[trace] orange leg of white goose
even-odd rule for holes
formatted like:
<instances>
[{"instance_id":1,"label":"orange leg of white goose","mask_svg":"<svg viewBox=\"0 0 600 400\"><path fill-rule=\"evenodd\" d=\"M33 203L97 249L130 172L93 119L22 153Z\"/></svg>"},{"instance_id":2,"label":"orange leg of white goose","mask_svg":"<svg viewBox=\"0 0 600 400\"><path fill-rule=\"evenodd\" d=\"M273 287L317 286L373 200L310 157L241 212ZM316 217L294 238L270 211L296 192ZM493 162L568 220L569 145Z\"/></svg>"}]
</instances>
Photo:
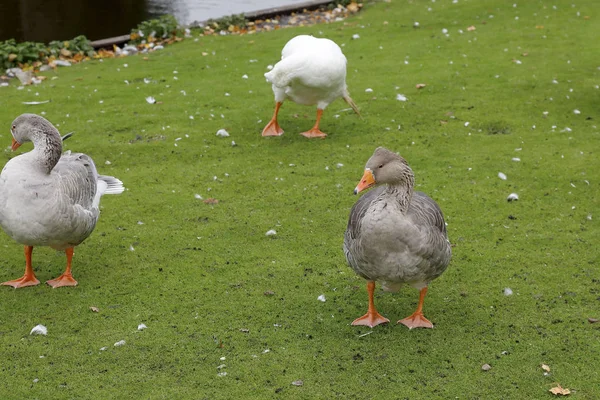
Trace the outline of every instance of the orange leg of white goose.
<instances>
[{"instance_id":1,"label":"orange leg of white goose","mask_svg":"<svg viewBox=\"0 0 600 400\"><path fill-rule=\"evenodd\" d=\"M69 247L65 252L67 259L67 264L65 272L57 278L47 281L46 283L54 288L65 286L75 286L79 283L72 277L71 270L71 266L74 249Z\"/></svg>"},{"instance_id":2,"label":"orange leg of white goose","mask_svg":"<svg viewBox=\"0 0 600 400\"><path fill-rule=\"evenodd\" d=\"M356 319L352 322L352 325L361 325L368 326L372 328L380 324L389 322L389 319L385 318L378 313L375 307L374 303L374 299L375 281L367 281L367 288L369 299L368 312L363 316Z\"/></svg>"},{"instance_id":3,"label":"orange leg of white goose","mask_svg":"<svg viewBox=\"0 0 600 400\"><path fill-rule=\"evenodd\" d=\"M18 279L5 282L2 283L2 285L13 286L11 287L17 288L29 286L34 286L40 283L36 278L32 266L32 258L33 246L24 246L24 250L26 261L26 267L24 276Z\"/></svg>"},{"instance_id":4,"label":"orange leg of white goose","mask_svg":"<svg viewBox=\"0 0 600 400\"><path fill-rule=\"evenodd\" d=\"M281 102L276 102L275 110L272 118L268 124L265 127L262 132L262 136L281 136L284 132L277 122L277 118L279 110L282 104Z\"/></svg>"},{"instance_id":5,"label":"orange leg of white goose","mask_svg":"<svg viewBox=\"0 0 600 400\"><path fill-rule=\"evenodd\" d=\"M328 136L319 129L319 124L323 113L323 109L317 109L317 115L315 125L308 131L303 132L300 134L308 138L326 138L324 137Z\"/></svg>"},{"instance_id":6,"label":"orange leg of white goose","mask_svg":"<svg viewBox=\"0 0 600 400\"><path fill-rule=\"evenodd\" d=\"M433 324L429 320L425 318L422 312L423 305L426 293L428 288L425 287L420 290L420 295L419 302L417 308L413 314L408 317L398 321L398 323L404 324L406 326L410 329L417 328L433 328Z\"/></svg>"}]
</instances>

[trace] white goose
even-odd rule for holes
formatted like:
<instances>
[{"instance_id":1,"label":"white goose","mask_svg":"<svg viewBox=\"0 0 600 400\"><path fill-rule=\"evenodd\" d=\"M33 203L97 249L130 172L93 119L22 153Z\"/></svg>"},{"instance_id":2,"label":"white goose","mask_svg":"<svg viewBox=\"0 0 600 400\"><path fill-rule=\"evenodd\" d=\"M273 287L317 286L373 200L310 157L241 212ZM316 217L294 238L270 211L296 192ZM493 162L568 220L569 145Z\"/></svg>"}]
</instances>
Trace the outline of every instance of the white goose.
<instances>
[{"instance_id":1,"label":"white goose","mask_svg":"<svg viewBox=\"0 0 600 400\"><path fill-rule=\"evenodd\" d=\"M317 38L307 35L299 35L287 42L282 51L282 59L265 76L272 85L276 104L273 117L263 130L262 136L281 136L284 132L277 122L278 112L284 100L288 98L299 104L308 105L317 105L317 113L315 125L308 131L300 133L305 137L312 138L322 138L327 135L318 128L324 109L332 102L341 96L349 104L356 113L360 115L357 107L349 95L346 83L346 67L347 61L339 46L334 42L325 38Z\"/></svg>"},{"instance_id":2,"label":"white goose","mask_svg":"<svg viewBox=\"0 0 600 400\"><path fill-rule=\"evenodd\" d=\"M352 325L364 325L372 327L390 321L377 313L373 298L376 281L383 282L384 289L395 292L404 284L408 284L420 290L420 297L416 311L410 316L399 321L410 329L418 327L433 328L433 324L424 317L422 310L428 284L442 274L448 266L451 256L451 249L442 212L436 202L422 192L414 191L414 174L404 158L380 146L366 164L364 175L354 191L355 194L377 184L382 184L361 197L352 208L344 240L344 249L347 260L356 273L368 281L367 287L369 298L369 305L367 314L353 321Z\"/></svg>"},{"instance_id":3,"label":"white goose","mask_svg":"<svg viewBox=\"0 0 600 400\"><path fill-rule=\"evenodd\" d=\"M58 250L64 250L67 257L67 264L65 272L57 278L46 282L52 287L75 286L78 282L72 277L71 264L74 247L84 241L93 231L99 216L99 201L102 194L118 194L124 191L123 183L114 177L98 175L96 168L91 158L85 154L68 152L62 154L62 142L58 131L51 123L42 117L32 114L23 114L14 120L11 127L13 152L24 143L31 141L34 146L34 150L10 159L0 174L0 224L6 233L19 243L25 246L26 269L23 278L1 283L16 288L40 284L34 274L31 261L33 246L48 246Z\"/></svg>"}]
</instances>

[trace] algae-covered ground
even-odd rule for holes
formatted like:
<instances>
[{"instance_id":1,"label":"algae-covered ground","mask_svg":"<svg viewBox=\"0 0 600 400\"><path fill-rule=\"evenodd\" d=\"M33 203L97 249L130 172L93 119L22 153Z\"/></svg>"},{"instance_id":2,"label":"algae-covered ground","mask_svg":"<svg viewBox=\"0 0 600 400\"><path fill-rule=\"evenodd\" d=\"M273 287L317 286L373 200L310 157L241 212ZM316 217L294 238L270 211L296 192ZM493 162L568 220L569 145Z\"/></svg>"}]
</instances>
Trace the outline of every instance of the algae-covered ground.
<instances>
[{"instance_id":1,"label":"algae-covered ground","mask_svg":"<svg viewBox=\"0 0 600 400\"><path fill-rule=\"evenodd\" d=\"M11 120L25 111L43 114L64 133L75 132L64 148L91 154L101 173L121 178L128 190L121 195L103 197L101 218L94 233L75 251L73 272L79 287L52 289L46 285L16 290L0 286L0 399L46 398L225 399L248 398L538 399L554 397L548 390L559 384L578 399L600 399L600 323L589 323L587 318L600 318L599 217L600 151L600 15L596 0L566 1L394 1L366 5L360 14L341 22L242 36L195 37L148 55L89 62L51 72L44 83L19 90L16 83L0 89L0 141L9 146ZM431 284L423 309L436 328L411 331L396 323L370 329L349 324L367 308L365 284L346 264L341 246L354 188L370 155L378 145L400 152L414 169L418 189L427 192L444 209L454 257L446 273ZM272 93L262 74L277 61L284 43L297 34L323 35L341 44L348 59L348 85L362 119L339 100L326 109L321 127L329 136L323 140L309 140L297 134L313 126L315 109L286 102L279 113L284 136L264 139L259 134L274 110ZM377 291L375 300L380 312L394 322L412 313L419 292L408 287L395 294ZM0 281L18 278L24 270L23 248L2 232ZM65 265L65 255L46 248L34 249L34 269L41 282L59 276ZM48 327L47 337L28 334L37 323ZM5 147L2 163L16 155ZM228 130L230 138L215 136L219 128ZM48 104L26 105L21 102L47 100ZM32 149L30 144L22 146L16 154ZM520 200L505 201L514 191Z\"/></svg>"}]
</instances>

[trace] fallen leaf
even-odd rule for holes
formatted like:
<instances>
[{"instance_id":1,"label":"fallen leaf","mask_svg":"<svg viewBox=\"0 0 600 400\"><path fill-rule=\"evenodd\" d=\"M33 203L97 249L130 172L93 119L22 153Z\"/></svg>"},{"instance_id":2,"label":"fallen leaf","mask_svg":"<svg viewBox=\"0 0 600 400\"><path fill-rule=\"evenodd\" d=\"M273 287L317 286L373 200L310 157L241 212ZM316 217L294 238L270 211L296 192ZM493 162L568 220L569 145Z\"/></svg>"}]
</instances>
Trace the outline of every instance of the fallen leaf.
<instances>
[{"instance_id":1,"label":"fallen leaf","mask_svg":"<svg viewBox=\"0 0 600 400\"><path fill-rule=\"evenodd\" d=\"M476 27L472 25L467 28L468 31L472 31L476 30Z\"/></svg>"},{"instance_id":2,"label":"fallen leaf","mask_svg":"<svg viewBox=\"0 0 600 400\"><path fill-rule=\"evenodd\" d=\"M557 386L552 388L549 390L552 394L557 395L561 395L565 396L570 394L570 390L566 388L562 388L560 384L557 384Z\"/></svg>"},{"instance_id":3,"label":"fallen leaf","mask_svg":"<svg viewBox=\"0 0 600 400\"><path fill-rule=\"evenodd\" d=\"M544 371L549 372L550 372L550 367L548 365L544 364L542 364L541 367Z\"/></svg>"},{"instance_id":4,"label":"fallen leaf","mask_svg":"<svg viewBox=\"0 0 600 400\"><path fill-rule=\"evenodd\" d=\"M264 294L266 296L273 296L275 293L272 291L265 291Z\"/></svg>"},{"instance_id":5,"label":"fallen leaf","mask_svg":"<svg viewBox=\"0 0 600 400\"><path fill-rule=\"evenodd\" d=\"M544 26L542 25L536 25L536 29L544 29Z\"/></svg>"},{"instance_id":6,"label":"fallen leaf","mask_svg":"<svg viewBox=\"0 0 600 400\"><path fill-rule=\"evenodd\" d=\"M596 323L600 321L600 319L592 318L588 318L588 322L591 323Z\"/></svg>"},{"instance_id":7,"label":"fallen leaf","mask_svg":"<svg viewBox=\"0 0 600 400\"><path fill-rule=\"evenodd\" d=\"M482 365L481 369L484 371L488 371L492 368L489 364L485 363L487 364Z\"/></svg>"},{"instance_id":8,"label":"fallen leaf","mask_svg":"<svg viewBox=\"0 0 600 400\"><path fill-rule=\"evenodd\" d=\"M426 84L422 83L418 83L420 84L416 84L416 88L418 89L422 89L422 88L426 87Z\"/></svg>"},{"instance_id":9,"label":"fallen leaf","mask_svg":"<svg viewBox=\"0 0 600 400\"><path fill-rule=\"evenodd\" d=\"M297 381L293 381L292 384L292 385L297 386L303 386L303 381L301 380L295 380Z\"/></svg>"},{"instance_id":10,"label":"fallen leaf","mask_svg":"<svg viewBox=\"0 0 600 400\"><path fill-rule=\"evenodd\" d=\"M98 313L100 311L97 307L93 306L91 306L89 307L92 312Z\"/></svg>"},{"instance_id":11,"label":"fallen leaf","mask_svg":"<svg viewBox=\"0 0 600 400\"><path fill-rule=\"evenodd\" d=\"M202 201L206 204L218 204L219 202L219 200L214 198L208 198Z\"/></svg>"},{"instance_id":12,"label":"fallen leaf","mask_svg":"<svg viewBox=\"0 0 600 400\"><path fill-rule=\"evenodd\" d=\"M446 125L448 122L449 121L441 120L440 121L441 126L442 125Z\"/></svg>"}]
</instances>

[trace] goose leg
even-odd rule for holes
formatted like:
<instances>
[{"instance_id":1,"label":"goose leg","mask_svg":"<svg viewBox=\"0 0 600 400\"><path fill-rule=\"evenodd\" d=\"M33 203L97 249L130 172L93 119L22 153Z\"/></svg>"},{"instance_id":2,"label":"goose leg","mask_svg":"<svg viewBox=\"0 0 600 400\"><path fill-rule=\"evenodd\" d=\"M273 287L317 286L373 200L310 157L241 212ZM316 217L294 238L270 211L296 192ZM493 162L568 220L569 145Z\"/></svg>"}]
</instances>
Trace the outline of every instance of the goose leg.
<instances>
[{"instance_id":1,"label":"goose leg","mask_svg":"<svg viewBox=\"0 0 600 400\"><path fill-rule=\"evenodd\" d=\"M265 127L262 132L262 136L281 136L284 132L277 122L277 118L279 110L283 102L276 102L276 104L273 116L269 123Z\"/></svg>"},{"instance_id":2,"label":"goose leg","mask_svg":"<svg viewBox=\"0 0 600 400\"><path fill-rule=\"evenodd\" d=\"M18 279L5 282L2 283L2 285L13 286L11 287L17 288L29 286L34 286L40 283L36 278L32 266L32 256L33 246L24 246L24 249L26 261L26 267L24 276Z\"/></svg>"},{"instance_id":3,"label":"goose leg","mask_svg":"<svg viewBox=\"0 0 600 400\"><path fill-rule=\"evenodd\" d=\"M422 312L423 305L425 296L428 288L426 286L420 290L420 295L419 302L417 308L413 314L408 317L398 321L398 323L404 324L406 326L410 329L417 328L433 328L433 324L428 320L424 316Z\"/></svg>"},{"instance_id":4,"label":"goose leg","mask_svg":"<svg viewBox=\"0 0 600 400\"><path fill-rule=\"evenodd\" d=\"M380 324L389 322L389 320L380 315L377 311L374 304L374 299L375 281L367 281L367 288L369 299L368 312L363 316L356 319L352 322L352 325L361 325L368 326L372 328Z\"/></svg>"},{"instance_id":5,"label":"goose leg","mask_svg":"<svg viewBox=\"0 0 600 400\"><path fill-rule=\"evenodd\" d=\"M326 138L324 137L328 136L319 129L319 124L323 113L323 109L317 109L317 115L315 125L309 131L303 132L300 134L308 138Z\"/></svg>"},{"instance_id":6,"label":"goose leg","mask_svg":"<svg viewBox=\"0 0 600 400\"><path fill-rule=\"evenodd\" d=\"M67 264L65 272L57 278L47 281L46 283L54 288L65 286L75 286L79 283L72 277L71 270L71 266L74 249L69 247L65 252L67 259Z\"/></svg>"}]
</instances>

